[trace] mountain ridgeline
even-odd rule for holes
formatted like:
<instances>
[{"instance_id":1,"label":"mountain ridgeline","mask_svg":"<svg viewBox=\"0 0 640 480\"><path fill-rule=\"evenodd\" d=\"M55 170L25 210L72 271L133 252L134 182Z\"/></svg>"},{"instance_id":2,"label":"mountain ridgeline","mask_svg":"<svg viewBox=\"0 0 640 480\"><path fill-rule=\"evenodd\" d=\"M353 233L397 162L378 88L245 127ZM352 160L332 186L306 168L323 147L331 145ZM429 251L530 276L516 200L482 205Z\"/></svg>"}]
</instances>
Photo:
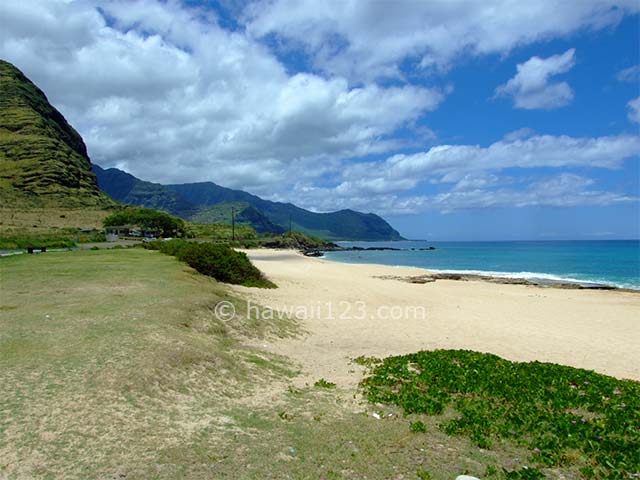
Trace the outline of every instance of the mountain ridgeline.
<instances>
[{"instance_id":1,"label":"mountain ridgeline","mask_svg":"<svg viewBox=\"0 0 640 480\"><path fill-rule=\"evenodd\" d=\"M289 203L272 202L243 191L226 188L211 182L165 185L143 181L121 170L113 168L105 169L93 164L93 170L97 177L100 188L116 200L126 203L164 210L185 219L203 223L230 223L232 207L235 212L237 222L249 225L260 233L281 233L288 230L290 222L293 230L331 240L399 240L403 238L383 218L371 213L366 214L347 209L328 213L318 213L309 211Z\"/></svg>"},{"instance_id":2,"label":"mountain ridgeline","mask_svg":"<svg viewBox=\"0 0 640 480\"><path fill-rule=\"evenodd\" d=\"M115 204L98 187L83 140L76 130L71 127L62 114L49 103L44 93L18 69L10 63L0 60L0 197L5 205L60 206L76 207L93 206L107 206Z\"/></svg>"}]
</instances>

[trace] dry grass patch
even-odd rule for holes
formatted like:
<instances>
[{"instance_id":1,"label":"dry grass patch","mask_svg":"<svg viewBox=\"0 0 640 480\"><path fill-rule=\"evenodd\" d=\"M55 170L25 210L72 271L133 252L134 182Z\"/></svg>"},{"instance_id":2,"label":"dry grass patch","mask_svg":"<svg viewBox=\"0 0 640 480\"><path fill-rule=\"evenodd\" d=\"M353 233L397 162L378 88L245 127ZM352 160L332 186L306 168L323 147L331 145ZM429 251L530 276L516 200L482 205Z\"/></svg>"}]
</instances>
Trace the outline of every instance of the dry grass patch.
<instances>
[{"instance_id":1,"label":"dry grass patch","mask_svg":"<svg viewBox=\"0 0 640 480\"><path fill-rule=\"evenodd\" d=\"M112 475L120 471L137 471L140 465L154 464L157 452L182 441L194 430L183 428L219 416L220 404L273 377L294 374L285 361L261 353L262 362L251 361L254 350L246 349L233 325L222 324L213 315L209 307L229 295L225 286L200 275L168 256L139 249L131 250L51 253L0 259L2 283L0 321L0 478L82 478Z\"/></svg>"}]
</instances>

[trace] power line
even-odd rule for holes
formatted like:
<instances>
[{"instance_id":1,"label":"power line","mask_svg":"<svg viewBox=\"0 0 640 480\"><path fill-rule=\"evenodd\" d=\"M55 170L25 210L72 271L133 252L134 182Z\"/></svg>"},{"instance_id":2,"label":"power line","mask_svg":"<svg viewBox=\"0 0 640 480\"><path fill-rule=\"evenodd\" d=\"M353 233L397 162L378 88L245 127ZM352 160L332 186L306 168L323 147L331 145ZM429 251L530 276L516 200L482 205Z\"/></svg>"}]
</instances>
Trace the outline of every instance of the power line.
<instances>
[{"instance_id":1,"label":"power line","mask_svg":"<svg viewBox=\"0 0 640 480\"><path fill-rule=\"evenodd\" d=\"M234 207L231 207L231 211L232 229L232 241L235 241L235 211Z\"/></svg>"}]
</instances>

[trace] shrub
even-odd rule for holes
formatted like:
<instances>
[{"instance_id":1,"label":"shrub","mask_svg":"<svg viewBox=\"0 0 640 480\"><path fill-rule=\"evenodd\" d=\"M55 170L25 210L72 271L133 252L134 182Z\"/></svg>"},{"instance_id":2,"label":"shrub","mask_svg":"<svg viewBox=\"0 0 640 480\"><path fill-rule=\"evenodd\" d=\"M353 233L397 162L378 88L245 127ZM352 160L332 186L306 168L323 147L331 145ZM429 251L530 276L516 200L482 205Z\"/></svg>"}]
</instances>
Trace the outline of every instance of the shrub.
<instances>
[{"instance_id":1,"label":"shrub","mask_svg":"<svg viewBox=\"0 0 640 480\"><path fill-rule=\"evenodd\" d=\"M336 383L330 382L323 378L321 378L314 383L314 386L318 388L332 389L336 387Z\"/></svg>"},{"instance_id":2,"label":"shrub","mask_svg":"<svg viewBox=\"0 0 640 480\"><path fill-rule=\"evenodd\" d=\"M325 241L319 238L307 235L300 232L293 231L277 236L272 236L262 245L269 248L298 249L303 249L305 250L314 249L334 248L338 246L333 243Z\"/></svg>"},{"instance_id":3,"label":"shrub","mask_svg":"<svg viewBox=\"0 0 640 480\"><path fill-rule=\"evenodd\" d=\"M418 420L418 421L411 423L410 428L412 432L416 432L416 433L420 432L423 433L427 432L427 426L422 421Z\"/></svg>"},{"instance_id":4,"label":"shrub","mask_svg":"<svg viewBox=\"0 0 640 480\"><path fill-rule=\"evenodd\" d=\"M225 244L203 243L191 242L177 239L169 241L159 241L149 242L145 247L173 256L184 262L202 274L212 277L221 282L236 284L253 287L274 288L274 284L265 278L259 270L253 265L245 254L234 250Z\"/></svg>"},{"instance_id":5,"label":"shrub","mask_svg":"<svg viewBox=\"0 0 640 480\"><path fill-rule=\"evenodd\" d=\"M190 243L189 241L178 239L167 241L162 241L158 240L154 241L144 244L145 248L156 250L168 255L178 257L179 252L183 249L189 247Z\"/></svg>"}]
</instances>

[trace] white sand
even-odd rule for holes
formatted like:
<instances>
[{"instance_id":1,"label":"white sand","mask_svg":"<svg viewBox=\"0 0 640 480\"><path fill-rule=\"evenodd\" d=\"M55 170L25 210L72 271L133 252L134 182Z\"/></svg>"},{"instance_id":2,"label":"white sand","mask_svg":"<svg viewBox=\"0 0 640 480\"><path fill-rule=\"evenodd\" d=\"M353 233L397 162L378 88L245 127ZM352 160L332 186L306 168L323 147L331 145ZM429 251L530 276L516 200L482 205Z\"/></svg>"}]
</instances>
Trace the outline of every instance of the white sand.
<instances>
[{"instance_id":1,"label":"white sand","mask_svg":"<svg viewBox=\"0 0 640 480\"><path fill-rule=\"evenodd\" d=\"M267 349L290 357L302 366L301 381L311 383L322 377L344 386L353 386L361 379L360 369L349 360L362 355L379 357L439 348L469 349L494 353L508 359L522 361L540 360L591 369L618 377L640 380L640 293L612 291L568 290L528 286L440 280L433 283L417 284L381 279L375 276L425 274L424 270L414 268L345 264L307 257L293 251L249 250L251 260L280 287L271 291L236 287L245 296L260 304L273 308L296 308L307 334L299 338L271 341L266 344ZM402 318L391 319L392 314L402 314ZM419 308L427 311L423 319Z\"/></svg>"}]
</instances>

